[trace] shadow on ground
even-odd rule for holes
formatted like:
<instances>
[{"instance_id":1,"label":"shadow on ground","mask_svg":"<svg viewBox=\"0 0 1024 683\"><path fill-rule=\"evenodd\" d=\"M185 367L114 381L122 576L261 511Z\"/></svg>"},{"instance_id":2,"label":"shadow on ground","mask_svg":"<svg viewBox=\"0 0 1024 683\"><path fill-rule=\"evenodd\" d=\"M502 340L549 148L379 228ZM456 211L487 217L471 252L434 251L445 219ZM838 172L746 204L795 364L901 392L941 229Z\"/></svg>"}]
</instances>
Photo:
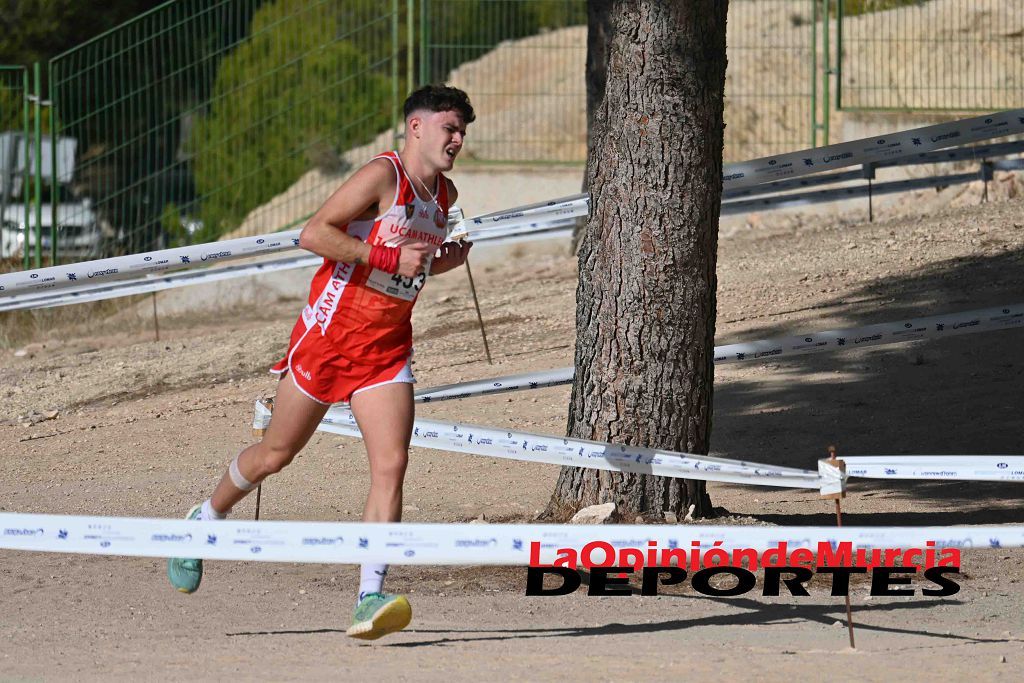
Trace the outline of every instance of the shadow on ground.
<instances>
[{"instance_id":1,"label":"shadow on ground","mask_svg":"<svg viewBox=\"0 0 1024 683\"><path fill-rule=\"evenodd\" d=\"M798 605L760 602L751 599L739 598L724 600L699 596L673 596L681 599L696 600L712 600L740 610L732 613L689 619L676 619L651 623L610 623L597 626L529 629L487 630L414 629L407 632L418 634L450 634L454 636L390 644L391 647L404 648L458 644L469 642L489 642L538 638L592 637L643 634L716 626L732 627L757 625L761 626L793 624L804 620L830 626L837 626L837 620L844 620L840 626L845 626L845 608L842 602L831 605ZM920 629L873 625L868 622L871 614L906 612L922 609L929 609L948 601L920 600L919 601L858 606L854 622L856 631L931 637L955 642L984 643L1017 642L1011 638L983 638ZM836 627L836 648L840 649L847 644L846 629Z\"/></svg>"},{"instance_id":2,"label":"shadow on ground","mask_svg":"<svg viewBox=\"0 0 1024 683\"><path fill-rule=\"evenodd\" d=\"M620 623L616 622L594 626L568 626L556 628L466 629L408 629L402 633L428 636L423 640L379 644L399 648L408 648L453 645L475 642L494 642L541 638L562 638L616 636L674 631L715 626L785 625L806 621L834 627L839 619L845 628L845 606L838 600L833 604L789 604L762 602L745 598L720 599L703 596L688 596L676 595L671 597L683 600L710 600L736 610L730 613L687 619L674 619L660 622ZM931 637L951 641L975 643L994 643L1019 642L1012 638L986 638L920 629L875 625L868 623L872 614L913 612L922 609L932 609L941 604L956 605L957 601L931 599L856 606L855 631ZM332 635L344 633L342 629L324 628L248 631L226 633L230 637L277 636L328 634ZM836 649L846 645L846 629L836 627Z\"/></svg>"},{"instance_id":3,"label":"shadow on ground","mask_svg":"<svg viewBox=\"0 0 1024 683\"><path fill-rule=\"evenodd\" d=\"M813 469L830 444L836 444L840 455L944 455L1021 454L1024 363L1019 352L1024 344L1024 328L777 361L752 372L735 373L728 367L717 368L712 448L715 455ZM934 263L909 273L879 279L828 304L847 328L914 317L978 309L1024 301L1024 249L994 255ZM939 500L967 508L984 501L1020 501L1021 484L940 482L886 482L885 488L922 504ZM935 511L851 516L847 523L899 524L1001 523L1024 522L1024 510L992 507L954 515ZM743 334L743 339L758 339L816 331L769 323ZM765 515L766 520L786 524L835 523L829 515ZM872 483L857 484L870 491Z\"/></svg>"}]
</instances>

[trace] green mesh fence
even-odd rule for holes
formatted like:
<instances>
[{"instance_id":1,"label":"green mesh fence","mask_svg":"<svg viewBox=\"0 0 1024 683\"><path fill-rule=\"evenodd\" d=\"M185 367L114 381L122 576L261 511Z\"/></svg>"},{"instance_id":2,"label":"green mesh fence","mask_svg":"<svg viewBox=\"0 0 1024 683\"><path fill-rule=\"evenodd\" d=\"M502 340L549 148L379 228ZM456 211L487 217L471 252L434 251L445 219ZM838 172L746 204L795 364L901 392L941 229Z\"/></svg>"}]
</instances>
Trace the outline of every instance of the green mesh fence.
<instances>
[{"instance_id":1,"label":"green mesh fence","mask_svg":"<svg viewBox=\"0 0 1024 683\"><path fill-rule=\"evenodd\" d=\"M214 239L227 235L266 232L287 228L317 208L348 169L391 145L400 85L398 69L399 6L397 0L176 0L52 60L49 72L50 93L59 123L56 135L77 141L73 172L76 208L69 215L86 233L95 229L103 254L128 253ZM81 245L60 244L60 258L76 257Z\"/></svg>"},{"instance_id":2,"label":"green mesh fence","mask_svg":"<svg viewBox=\"0 0 1024 683\"><path fill-rule=\"evenodd\" d=\"M29 158L29 144L32 140L30 124L30 86L28 69L20 66L0 66L0 222L0 261L4 262L0 269L7 269L21 265L28 266L31 253L31 244L26 248L29 242L28 231L33 224L31 207L33 200Z\"/></svg>"},{"instance_id":3,"label":"green mesh fence","mask_svg":"<svg viewBox=\"0 0 1024 683\"><path fill-rule=\"evenodd\" d=\"M586 56L586 6L582 0L421 0L419 16L420 82L445 81L468 92L478 115L467 136L463 160L495 162L584 162L586 155L586 113L584 71Z\"/></svg>"},{"instance_id":4,"label":"green mesh fence","mask_svg":"<svg viewBox=\"0 0 1024 683\"><path fill-rule=\"evenodd\" d=\"M421 0L419 16L419 81L447 81L469 92L479 115L466 140L465 159L492 162L555 162L584 163L586 155L586 5L582 0ZM813 143L814 0L732 0L729 13L726 100L726 159L737 160L805 147Z\"/></svg>"},{"instance_id":5,"label":"green mesh fence","mask_svg":"<svg viewBox=\"0 0 1024 683\"><path fill-rule=\"evenodd\" d=\"M823 62L823 48L827 43L823 35L818 0L731 0L727 25L727 57L724 118L726 123L724 158L727 163L815 146L818 71Z\"/></svg>"},{"instance_id":6,"label":"green mesh fence","mask_svg":"<svg viewBox=\"0 0 1024 683\"><path fill-rule=\"evenodd\" d=\"M997 110L1024 106L1024 3L1019 0L921 0L913 2L889 0L839 0L840 53L838 107L845 110Z\"/></svg>"},{"instance_id":7,"label":"green mesh fence","mask_svg":"<svg viewBox=\"0 0 1024 683\"><path fill-rule=\"evenodd\" d=\"M277 230L296 225L317 208L352 168L394 144L399 105L412 82L446 81L468 90L478 111L462 161L581 164L586 154L585 94L586 6L583 0L175 0L52 60L45 78L52 107L25 106L30 74L23 68L0 68L0 112L5 140L23 139L21 163L8 162L3 175L4 227L0 258L73 260ZM731 0L727 36L726 161L747 159L827 142L832 80L842 109L992 109L1021 106L1024 98L1024 4L991 0ZM24 250L24 227L40 223L39 237Z\"/></svg>"}]
</instances>

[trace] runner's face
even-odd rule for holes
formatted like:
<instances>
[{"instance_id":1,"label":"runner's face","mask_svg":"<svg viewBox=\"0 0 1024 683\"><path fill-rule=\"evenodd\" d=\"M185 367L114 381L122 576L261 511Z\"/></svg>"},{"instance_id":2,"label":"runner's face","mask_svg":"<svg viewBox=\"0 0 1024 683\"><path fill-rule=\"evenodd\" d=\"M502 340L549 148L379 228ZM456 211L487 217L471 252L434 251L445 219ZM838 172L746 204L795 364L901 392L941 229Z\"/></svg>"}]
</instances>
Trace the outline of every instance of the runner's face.
<instances>
[{"instance_id":1,"label":"runner's face","mask_svg":"<svg viewBox=\"0 0 1024 683\"><path fill-rule=\"evenodd\" d=\"M452 169L455 159L461 150L466 132L466 126L460 113L454 110L441 112L424 112L420 115L421 123L419 127L420 137L420 149L428 164L440 171L448 171Z\"/></svg>"}]
</instances>

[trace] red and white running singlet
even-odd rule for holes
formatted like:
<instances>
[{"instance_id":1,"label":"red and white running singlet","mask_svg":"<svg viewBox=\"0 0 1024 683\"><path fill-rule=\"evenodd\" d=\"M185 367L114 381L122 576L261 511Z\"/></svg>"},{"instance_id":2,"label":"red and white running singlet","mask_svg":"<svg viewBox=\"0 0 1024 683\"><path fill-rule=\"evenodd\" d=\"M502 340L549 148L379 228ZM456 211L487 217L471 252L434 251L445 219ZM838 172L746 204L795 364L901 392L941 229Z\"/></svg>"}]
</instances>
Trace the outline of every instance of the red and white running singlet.
<instances>
[{"instance_id":1,"label":"red and white running singlet","mask_svg":"<svg viewBox=\"0 0 1024 683\"><path fill-rule=\"evenodd\" d=\"M322 402L335 402L348 399L352 392L343 388L327 390L345 378L329 376L340 373L325 356L333 356L339 365L398 371L409 357L412 346L411 312L429 271L412 278L395 275L364 265L337 262L326 259L312 279L309 299L292 333L288 354L270 371L280 373L290 370L301 390ZM438 174L435 197L426 202L418 197L397 153L387 152L374 158L390 160L398 175L394 202L389 209L375 219L353 221L343 228L346 233L371 245L401 246L422 242L439 248L447 236L448 190L444 175Z\"/></svg>"}]
</instances>

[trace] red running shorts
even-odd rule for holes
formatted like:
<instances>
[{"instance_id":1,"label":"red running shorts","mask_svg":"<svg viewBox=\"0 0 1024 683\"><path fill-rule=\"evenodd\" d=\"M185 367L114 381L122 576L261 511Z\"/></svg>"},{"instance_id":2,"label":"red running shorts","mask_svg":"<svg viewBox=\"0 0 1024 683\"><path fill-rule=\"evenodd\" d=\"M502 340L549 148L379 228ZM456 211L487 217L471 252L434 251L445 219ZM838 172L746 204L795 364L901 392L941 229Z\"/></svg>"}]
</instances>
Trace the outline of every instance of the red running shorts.
<instances>
[{"instance_id":1,"label":"red running shorts","mask_svg":"<svg viewBox=\"0 0 1024 683\"><path fill-rule=\"evenodd\" d=\"M293 331L288 354L269 371L282 376L289 372L295 384L306 395L319 403L328 404L350 401L352 396L362 391L390 383L416 383L411 368L411 354L389 364L381 365L366 365L355 363L339 354L328 337L321 335L317 325L306 328L301 318Z\"/></svg>"}]
</instances>

